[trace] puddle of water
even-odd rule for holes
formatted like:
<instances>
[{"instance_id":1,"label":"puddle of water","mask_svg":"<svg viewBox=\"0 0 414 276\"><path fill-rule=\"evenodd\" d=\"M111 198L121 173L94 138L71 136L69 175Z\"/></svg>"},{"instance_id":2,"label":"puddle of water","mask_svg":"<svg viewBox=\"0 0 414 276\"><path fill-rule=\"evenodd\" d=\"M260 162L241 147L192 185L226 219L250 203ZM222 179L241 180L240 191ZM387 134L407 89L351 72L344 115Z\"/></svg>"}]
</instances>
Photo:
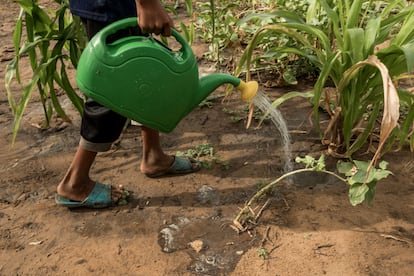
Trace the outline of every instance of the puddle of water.
<instances>
[{"instance_id":1,"label":"puddle of water","mask_svg":"<svg viewBox=\"0 0 414 276\"><path fill-rule=\"evenodd\" d=\"M286 122L283 117L280 111L272 106L270 99L263 92L259 90L253 100L254 105L258 107L262 112L269 114L271 120L278 130L281 136L281 138L285 157L284 168L284 172L292 171L291 157L290 144L290 138Z\"/></svg>"},{"instance_id":2,"label":"puddle of water","mask_svg":"<svg viewBox=\"0 0 414 276\"><path fill-rule=\"evenodd\" d=\"M191 262L187 265L187 271L197 274L206 275L225 275L234 270L242 255L250 248L255 245L252 240L248 235L240 235L230 228L231 221L220 218L214 217L194 218L178 217L173 219L172 223L168 225L164 225L159 232L159 244L163 252L170 253L183 250L187 252L191 258ZM189 245L195 241L202 244L197 250Z\"/></svg>"}]
</instances>

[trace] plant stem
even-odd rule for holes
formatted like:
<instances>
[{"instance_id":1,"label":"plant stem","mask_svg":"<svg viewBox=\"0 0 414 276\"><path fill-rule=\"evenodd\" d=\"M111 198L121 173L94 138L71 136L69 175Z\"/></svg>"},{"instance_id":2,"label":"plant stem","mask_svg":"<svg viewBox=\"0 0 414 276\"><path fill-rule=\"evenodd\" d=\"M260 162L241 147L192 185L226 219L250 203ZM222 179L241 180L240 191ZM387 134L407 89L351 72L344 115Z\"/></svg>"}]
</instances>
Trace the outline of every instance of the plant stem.
<instances>
[{"instance_id":1,"label":"plant stem","mask_svg":"<svg viewBox=\"0 0 414 276\"><path fill-rule=\"evenodd\" d=\"M281 176L272 182L268 184L259 190L245 205L240 211L238 215L236 216L235 221L239 221L241 217L249 208L253 203L256 200L278 183L282 180L286 178L295 174L306 172L315 172L315 171L329 174L335 177L344 182L347 182L347 180L334 173L330 171L322 170L317 170L314 168L305 168L289 172Z\"/></svg>"}]
</instances>

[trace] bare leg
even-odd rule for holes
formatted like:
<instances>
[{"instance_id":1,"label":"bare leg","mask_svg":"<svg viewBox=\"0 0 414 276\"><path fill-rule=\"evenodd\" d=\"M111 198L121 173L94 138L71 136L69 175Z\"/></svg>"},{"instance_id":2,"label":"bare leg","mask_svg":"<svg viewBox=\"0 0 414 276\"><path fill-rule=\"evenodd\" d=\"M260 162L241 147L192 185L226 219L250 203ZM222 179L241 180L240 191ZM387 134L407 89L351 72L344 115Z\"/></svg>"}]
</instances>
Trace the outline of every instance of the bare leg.
<instances>
[{"instance_id":1,"label":"bare leg","mask_svg":"<svg viewBox=\"0 0 414 276\"><path fill-rule=\"evenodd\" d=\"M142 126L141 131L142 135L143 153L142 161L140 166L141 172L148 174L152 174L169 168L173 164L174 160L174 156L168 155L164 153L160 145L160 136L158 131L153 129ZM193 163L193 167L195 170L198 166L197 163Z\"/></svg>"},{"instance_id":2,"label":"bare leg","mask_svg":"<svg viewBox=\"0 0 414 276\"><path fill-rule=\"evenodd\" d=\"M81 201L85 199L90 193L94 187L95 181L91 180L89 176L89 172L97 154L96 152L89 151L82 148L78 147L74 157L71 164L64 177L57 187L57 192L59 195L69 199L77 201ZM120 197L123 190L112 187L112 191L111 196L113 201L116 202Z\"/></svg>"}]
</instances>

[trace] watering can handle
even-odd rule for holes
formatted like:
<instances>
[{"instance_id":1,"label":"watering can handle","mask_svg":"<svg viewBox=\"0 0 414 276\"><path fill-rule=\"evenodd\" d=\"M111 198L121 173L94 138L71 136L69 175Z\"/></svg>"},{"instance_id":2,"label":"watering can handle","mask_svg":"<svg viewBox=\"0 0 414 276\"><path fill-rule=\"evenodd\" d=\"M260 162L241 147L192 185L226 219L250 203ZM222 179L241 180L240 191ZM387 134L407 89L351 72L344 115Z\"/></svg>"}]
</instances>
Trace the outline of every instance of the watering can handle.
<instances>
[{"instance_id":1,"label":"watering can handle","mask_svg":"<svg viewBox=\"0 0 414 276\"><path fill-rule=\"evenodd\" d=\"M106 45L106 41L109 36L116 33L116 32L129 27L139 27L138 24L138 18L136 17L129 17L131 18L126 18L115 22L113 23L101 30L100 41L101 45ZM182 36L181 36L177 30L173 29L172 30L172 36L180 43L182 47L180 51L184 53L184 56L188 56L188 54L192 53L192 49Z\"/></svg>"}]
</instances>

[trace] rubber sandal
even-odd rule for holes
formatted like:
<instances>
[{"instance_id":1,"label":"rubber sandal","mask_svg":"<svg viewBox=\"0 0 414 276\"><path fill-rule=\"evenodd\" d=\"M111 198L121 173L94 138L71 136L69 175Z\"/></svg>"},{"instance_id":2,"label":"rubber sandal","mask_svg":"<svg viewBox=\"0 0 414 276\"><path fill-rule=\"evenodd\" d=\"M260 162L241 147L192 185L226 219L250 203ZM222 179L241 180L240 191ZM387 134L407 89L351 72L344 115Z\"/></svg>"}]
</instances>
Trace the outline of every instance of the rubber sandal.
<instances>
[{"instance_id":1,"label":"rubber sandal","mask_svg":"<svg viewBox=\"0 0 414 276\"><path fill-rule=\"evenodd\" d=\"M146 176L151 178L155 178L167 175L176 175L192 173L200 170L201 166L201 165L200 161L194 159L186 156L182 157L174 156L174 161L172 165L167 169L162 171L151 174L145 173ZM197 165L194 169L193 165L194 161Z\"/></svg>"},{"instance_id":2,"label":"rubber sandal","mask_svg":"<svg viewBox=\"0 0 414 276\"><path fill-rule=\"evenodd\" d=\"M55 200L56 204L64 207L73 208L78 208L82 207L87 208L105 208L110 206L114 203L111 198L111 185L96 182L93 189L87 198L82 201L75 201L64 197L57 194L55 196Z\"/></svg>"}]
</instances>

